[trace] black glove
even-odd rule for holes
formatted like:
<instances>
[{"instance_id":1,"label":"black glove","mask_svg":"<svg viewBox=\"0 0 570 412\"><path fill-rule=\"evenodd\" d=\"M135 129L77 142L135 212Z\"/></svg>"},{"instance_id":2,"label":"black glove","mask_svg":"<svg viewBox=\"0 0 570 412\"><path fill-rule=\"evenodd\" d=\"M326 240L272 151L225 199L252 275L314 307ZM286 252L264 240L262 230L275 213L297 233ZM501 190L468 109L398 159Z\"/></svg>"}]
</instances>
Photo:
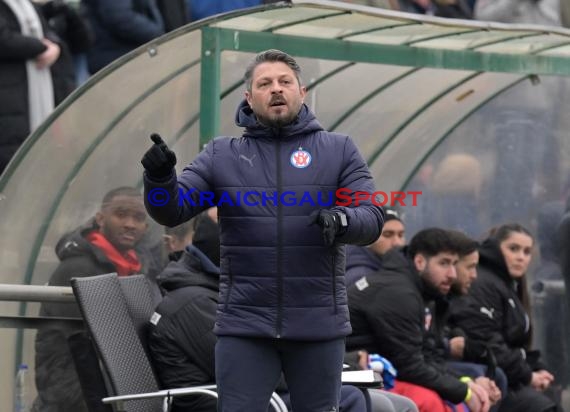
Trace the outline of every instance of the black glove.
<instances>
[{"instance_id":1,"label":"black glove","mask_svg":"<svg viewBox=\"0 0 570 412\"><path fill-rule=\"evenodd\" d=\"M163 179L171 175L173 169L177 162L175 153L171 150L168 147L159 135L154 133L150 136L154 144L144 155L141 162L149 177L157 179Z\"/></svg>"},{"instance_id":2,"label":"black glove","mask_svg":"<svg viewBox=\"0 0 570 412\"><path fill-rule=\"evenodd\" d=\"M343 227L346 227L346 221L341 223L341 217L340 213L325 209L317 210L311 213L309 217L310 220L309 225L317 224L321 227L325 246L332 246L334 243L336 235L340 232Z\"/></svg>"}]
</instances>

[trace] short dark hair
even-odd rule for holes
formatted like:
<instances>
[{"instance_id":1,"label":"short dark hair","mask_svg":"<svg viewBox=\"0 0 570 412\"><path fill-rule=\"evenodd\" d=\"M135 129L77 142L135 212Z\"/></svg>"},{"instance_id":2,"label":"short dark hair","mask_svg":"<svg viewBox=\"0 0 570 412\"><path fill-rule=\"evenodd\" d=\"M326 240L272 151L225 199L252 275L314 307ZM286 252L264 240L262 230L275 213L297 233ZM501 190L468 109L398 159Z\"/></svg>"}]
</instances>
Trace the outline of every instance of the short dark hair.
<instances>
[{"instance_id":1,"label":"short dark hair","mask_svg":"<svg viewBox=\"0 0 570 412\"><path fill-rule=\"evenodd\" d=\"M420 231L412 237L408 247L408 255L413 259L416 255L421 254L427 257L432 257L442 252L455 253L459 253L458 248L448 230L437 228L428 228Z\"/></svg>"},{"instance_id":2,"label":"short dark hair","mask_svg":"<svg viewBox=\"0 0 570 412\"><path fill-rule=\"evenodd\" d=\"M479 245L478 242L468 236L464 233L460 231L456 230L448 230L451 237L457 248L457 252L460 258L464 257L478 250Z\"/></svg>"},{"instance_id":3,"label":"short dark hair","mask_svg":"<svg viewBox=\"0 0 570 412\"><path fill-rule=\"evenodd\" d=\"M101 208L106 206L111 203L114 198L119 196L136 197L141 197L142 195L140 191L133 187L123 186L124 187L119 187L111 190L105 194L102 201Z\"/></svg>"},{"instance_id":4,"label":"short dark hair","mask_svg":"<svg viewBox=\"0 0 570 412\"><path fill-rule=\"evenodd\" d=\"M293 57L286 53L276 49L270 49L265 51L258 53L248 65L244 74L244 81L247 90L251 92L252 88L253 73L256 67L261 64L267 62L283 62L293 70L300 86L302 85L301 76L301 68Z\"/></svg>"}]
</instances>

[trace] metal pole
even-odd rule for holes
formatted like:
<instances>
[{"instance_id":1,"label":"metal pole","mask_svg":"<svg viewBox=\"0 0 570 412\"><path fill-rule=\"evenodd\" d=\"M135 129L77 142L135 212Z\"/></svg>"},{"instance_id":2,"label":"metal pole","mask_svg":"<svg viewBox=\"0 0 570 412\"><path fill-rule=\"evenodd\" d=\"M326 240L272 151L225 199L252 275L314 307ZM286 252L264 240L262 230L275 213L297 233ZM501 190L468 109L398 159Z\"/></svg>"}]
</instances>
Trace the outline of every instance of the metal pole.
<instances>
[{"instance_id":1,"label":"metal pole","mask_svg":"<svg viewBox=\"0 0 570 412\"><path fill-rule=\"evenodd\" d=\"M0 284L0 301L40 302L59 302L63 303L70 302L75 302L75 297L71 287L31 285Z\"/></svg>"}]
</instances>

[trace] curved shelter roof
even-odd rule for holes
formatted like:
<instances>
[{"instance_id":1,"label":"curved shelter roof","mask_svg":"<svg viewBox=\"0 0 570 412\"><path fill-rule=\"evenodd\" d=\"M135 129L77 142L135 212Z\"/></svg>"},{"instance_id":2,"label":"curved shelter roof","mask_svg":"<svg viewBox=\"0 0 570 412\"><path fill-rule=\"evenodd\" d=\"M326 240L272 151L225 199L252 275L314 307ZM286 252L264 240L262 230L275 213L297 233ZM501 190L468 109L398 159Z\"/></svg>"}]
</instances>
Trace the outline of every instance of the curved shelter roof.
<instances>
[{"instance_id":1,"label":"curved shelter roof","mask_svg":"<svg viewBox=\"0 0 570 412\"><path fill-rule=\"evenodd\" d=\"M423 187L426 195L454 190L439 167L447 154L459 152L478 159L473 169L464 162L446 174L460 178L461 186L472 186L487 223L495 223L504 215L491 217L501 191L514 179L534 179L531 194L557 198L568 160L565 138L568 77L570 73L570 31L549 27L510 25L434 18L334 2L295 0L221 15L183 27L137 49L100 71L77 90L28 138L1 178L0 266L4 282L44 284L57 263L54 247L60 236L92 216L105 192L120 185L141 185L140 157L150 145L149 134L157 130L178 154L180 169L196 155L202 144L215 135L240 135L240 130L234 124L234 110L243 96L242 76L247 63L257 51L278 47L298 58L309 91L307 101L325 128L351 135L369 163L378 187L386 191ZM512 194L500 210L515 211L520 202ZM424 174L444 182L433 187L425 186ZM410 209L409 217L428 213ZM529 215L533 206L525 206L523 217ZM513 164L504 174L500 167Z\"/></svg>"}]
</instances>

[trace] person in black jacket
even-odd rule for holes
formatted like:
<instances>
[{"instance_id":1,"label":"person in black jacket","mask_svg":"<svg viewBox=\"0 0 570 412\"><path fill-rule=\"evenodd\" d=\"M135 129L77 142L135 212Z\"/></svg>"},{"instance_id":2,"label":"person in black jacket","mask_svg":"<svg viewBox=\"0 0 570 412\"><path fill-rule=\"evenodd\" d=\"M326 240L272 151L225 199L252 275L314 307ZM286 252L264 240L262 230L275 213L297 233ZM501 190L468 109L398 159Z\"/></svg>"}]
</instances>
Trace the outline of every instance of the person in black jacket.
<instances>
[{"instance_id":1,"label":"person in black jacket","mask_svg":"<svg viewBox=\"0 0 570 412\"><path fill-rule=\"evenodd\" d=\"M490 411L498 411L500 406L499 400L507 394L508 390L507 378L502 369L496 365L496 360L492 351L485 342L469 339L462 329L449 326L449 309L444 316L443 340L447 349L448 364L449 368L456 372L474 379L480 376L486 376L493 380L497 387L491 387L489 394L491 399L496 402ZM458 247L459 259L455 266L457 277L452 286L447 298L450 305L457 299L468 294L471 286L477 277L477 265L479 261L478 243L460 231L450 230L454 242ZM465 361L465 359L476 359L479 363Z\"/></svg>"},{"instance_id":2,"label":"person in black jacket","mask_svg":"<svg viewBox=\"0 0 570 412\"><path fill-rule=\"evenodd\" d=\"M533 238L529 231L519 224L505 224L492 231L491 236L483 242L479 250L480 255L477 280L473 282L469 294L453 301L449 321L450 325L460 327L470 339L487 343L497 359L497 364L507 373L509 392L501 405L501 411L531 411L541 412L558 410L558 406L542 393L553 383L553 376L540 361L538 351L530 351L531 328L528 295L526 289L525 274L531 261ZM465 359L475 361L480 359Z\"/></svg>"},{"instance_id":3,"label":"person in black jacket","mask_svg":"<svg viewBox=\"0 0 570 412\"><path fill-rule=\"evenodd\" d=\"M73 63L67 45L48 27L40 9L36 7L28 0L0 0L0 103L0 129L2 133L0 139L0 174L29 134L38 127L52 111L54 107L73 91L75 84Z\"/></svg>"},{"instance_id":4,"label":"person in black jacket","mask_svg":"<svg viewBox=\"0 0 570 412\"><path fill-rule=\"evenodd\" d=\"M442 400L455 404L466 402L472 412L488 411L490 406L488 391L484 388L488 383L484 377L474 381L465 379L447 369L445 350L441 336L442 318L448 307L444 298L456 278L455 265L458 259L458 248L449 232L438 227L419 231L411 240L409 246L402 249L393 249L384 255L381 272L361 279L348 289L350 315L353 331L347 342L347 350L363 349L370 353L378 353L391 361L399 373L393 391L414 400L421 412L434 412L451 410Z\"/></svg>"},{"instance_id":5,"label":"person in black jacket","mask_svg":"<svg viewBox=\"0 0 570 412\"><path fill-rule=\"evenodd\" d=\"M218 337L216 348L216 377L221 411L266 412L270 398L283 371L288 385L293 407L297 412L338 409L340 386L346 336L351 332L344 280L345 262L344 244L370 244L380 235L384 219L382 207L370 197L375 192L373 179L364 160L349 136L325 131L304 101L307 89L301 83L299 65L290 55L278 50L267 50L256 55L245 71L245 98L237 108L236 123L246 129L241 138L221 137L211 140L205 148L177 178L175 171L176 155L157 134L151 136L154 144L143 156L145 199L148 212L160 224L173 226L191 218L210 206L218 206L220 229L220 297L214 331ZM243 370L253 371L244 375Z\"/></svg>"},{"instance_id":6,"label":"person in black jacket","mask_svg":"<svg viewBox=\"0 0 570 412\"><path fill-rule=\"evenodd\" d=\"M214 349L217 339L213 331L217 308L219 288L219 259L215 260L215 237L210 237L210 241L205 241L198 247L189 244L179 255L179 260L171 262L157 278L159 285L166 293L150 321L150 328L148 342L153 364L163 388L180 388L215 383ZM174 398L172 412L184 411L205 412L214 412L218 406L216 400L208 396L201 395ZM209 223L202 219L202 223L196 227L196 234Z\"/></svg>"},{"instance_id":7,"label":"person in black jacket","mask_svg":"<svg viewBox=\"0 0 570 412\"><path fill-rule=\"evenodd\" d=\"M121 277L142 272L142 264L134 248L143 236L147 228L146 215L139 190L128 187L120 187L109 192L104 196L100 210L89 223L62 237L56 246L56 252L61 262L49 279L49 286L70 286L70 278L117 272ZM33 404L32 412L82 412L87 411L71 353L68 346L68 339L79 331L66 327L48 327L38 329L35 344L36 354L35 367L35 376L38 395ZM41 304L40 315L48 317L63 317L82 318L76 303L46 303Z\"/></svg>"},{"instance_id":8,"label":"person in black jacket","mask_svg":"<svg viewBox=\"0 0 570 412\"><path fill-rule=\"evenodd\" d=\"M90 73L94 74L107 65L125 54L165 33L165 24L156 0L82 0L88 20L93 30L95 37L95 42L87 52L88 68Z\"/></svg>"}]
</instances>

